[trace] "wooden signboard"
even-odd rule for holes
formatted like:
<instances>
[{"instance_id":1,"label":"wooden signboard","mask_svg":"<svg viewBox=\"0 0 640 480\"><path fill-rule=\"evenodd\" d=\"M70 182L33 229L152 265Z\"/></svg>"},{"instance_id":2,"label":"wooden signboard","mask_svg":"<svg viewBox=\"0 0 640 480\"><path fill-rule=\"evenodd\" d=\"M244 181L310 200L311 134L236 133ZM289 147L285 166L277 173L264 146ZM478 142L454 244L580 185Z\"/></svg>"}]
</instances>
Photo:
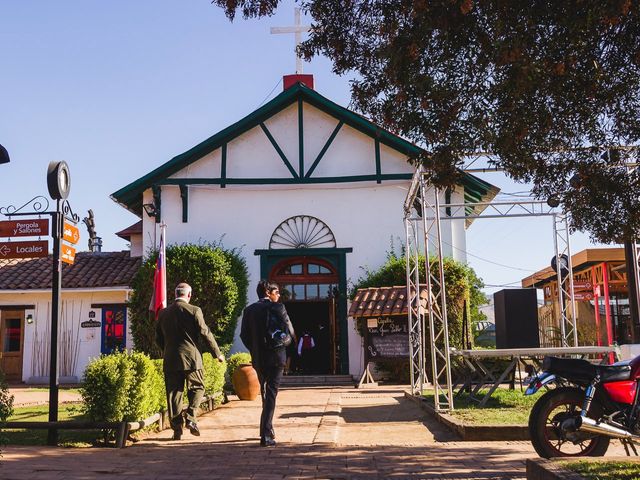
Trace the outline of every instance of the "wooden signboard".
<instances>
[{"instance_id":1,"label":"wooden signboard","mask_svg":"<svg viewBox=\"0 0 640 480\"><path fill-rule=\"evenodd\" d=\"M36 236L43 236L49 234L49 219L25 219L23 220L14 220L0 221L0 237L13 237Z\"/></svg>"},{"instance_id":2,"label":"wooden signboard","mask_svg":"<svg viewBox=\"0 0 640 480\"><path fill-rule=\"evenodd\" d=\"M9 242L0 242L0 259L31 258L47 257L48 253L48 241L44 240L45 241L31 241Z\"/></svg>"},{"instance_id":3,"label":"wooden signboard","mask_svg":"<svg viewBox=\"0 0 640 480\"><path fill-rule=\"evenodd\" d=\"M69 222L64 222L63 229L63 240L64 240L72 244L76 244L79 241L80 237L79 229L75 226L68 223Z\"/></svg>"},{"instance_id":4,"label":"wooden signboard","mask_svg":"<svg viewBox=\"0 0 640 480\"><path fill-rule=\"evenodd\" d=\"M61 255L61 260L66 263L70 264L74 264L76 251L74 248L64 244L61 244L61 251L60 249Z\"/></svg>"},{"instance_id":5,"label":"wooden signboard","mask_svg":"<svg viewBox=\"0 0 640 480\"><path fill-rule=\"evenodd\" d=\"M374 361L379 359L400 358L408 358L410 354L409 347L408 320L406 316L395 316L393 317L384 317L370 318L366 320L367 324L365 343L367 361Z\"/></svg>"}]
</instances>

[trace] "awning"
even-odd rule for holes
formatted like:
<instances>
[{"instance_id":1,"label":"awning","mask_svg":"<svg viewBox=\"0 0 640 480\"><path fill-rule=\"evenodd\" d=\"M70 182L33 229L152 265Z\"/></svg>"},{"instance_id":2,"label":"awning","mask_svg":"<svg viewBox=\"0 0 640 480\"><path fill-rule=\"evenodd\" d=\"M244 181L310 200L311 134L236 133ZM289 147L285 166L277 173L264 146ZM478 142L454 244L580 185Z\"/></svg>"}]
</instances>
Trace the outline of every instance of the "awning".
<instances>
[{"instance_id":1,"label":"awning","mask_svg":"<svg viewBox=\"0 0 640 480\"><path fill-rule=\"evenodd\" d=\"M408 315L407 302L407 286L394 286L392 287L375 287L358 289L349 310L349 316L356 318L403 315ZM423 309L426 309L428 296L427 287L422 287L420 294L420 303Z\"/></svg>"}]
</instances>

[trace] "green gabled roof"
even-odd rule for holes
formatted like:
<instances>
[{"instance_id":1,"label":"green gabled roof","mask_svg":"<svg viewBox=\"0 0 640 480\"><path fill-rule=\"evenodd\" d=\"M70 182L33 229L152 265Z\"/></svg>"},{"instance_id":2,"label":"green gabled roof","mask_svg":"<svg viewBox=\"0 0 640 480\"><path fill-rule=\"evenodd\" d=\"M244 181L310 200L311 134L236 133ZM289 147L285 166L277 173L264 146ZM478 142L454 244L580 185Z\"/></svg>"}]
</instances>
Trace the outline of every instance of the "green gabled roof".
<instances>
[{"instance_id":1,"label":"green gabled roof","mask_svg":"<svg viewBox=\"0 0 640 480\"><path fill-rule=\"evenodd\" d=\"M297 101L302 100L341 121L353 128L408 156L415 155L423 151L418 146L382 128L363 117L333 102L301 83L297 83L255 111L185 152L179 155L142 177L110 195L112 199L137 215L142 216L142 192L165 179L263 122ZM473 198L482 198L496 188L472 175L465 174L462 182L466 189L471 187L474 193ZM406 177L411 179L411 173Z\"/></svg>"}]
</instances>

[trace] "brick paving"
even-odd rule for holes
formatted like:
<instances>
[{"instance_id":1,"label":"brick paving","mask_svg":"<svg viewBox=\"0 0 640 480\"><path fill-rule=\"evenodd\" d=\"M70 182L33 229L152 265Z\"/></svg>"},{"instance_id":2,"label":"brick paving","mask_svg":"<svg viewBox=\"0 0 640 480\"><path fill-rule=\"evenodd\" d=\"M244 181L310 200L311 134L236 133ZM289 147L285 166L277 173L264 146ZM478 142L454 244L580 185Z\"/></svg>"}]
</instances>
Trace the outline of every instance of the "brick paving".
<instances>
[{"instance_id":1,"label":"brick paving","mask_svg":"<svg viewBox=\"0 0 640 480\"><path fill-rule=\"evenodd\" d=\"M75 479L181 479L185 478L274 480L289 479L406 479L452 480L521 479L525 477L525 460L537 456L528 442L462 442L403 396L401 387L383 387L362 390L335 388L284 389L279 395L275 423L278 445L272 449L258 446L259 401L233 401L198 419L202 435L197 437L185 432L181 441L171 441L171 431L152 433L141 441L124 449L94 448L76 449L5 446L0 463L0 478L4 480ZM620 448L612 448L612 455Z\"/></svg>"}]
</instances>

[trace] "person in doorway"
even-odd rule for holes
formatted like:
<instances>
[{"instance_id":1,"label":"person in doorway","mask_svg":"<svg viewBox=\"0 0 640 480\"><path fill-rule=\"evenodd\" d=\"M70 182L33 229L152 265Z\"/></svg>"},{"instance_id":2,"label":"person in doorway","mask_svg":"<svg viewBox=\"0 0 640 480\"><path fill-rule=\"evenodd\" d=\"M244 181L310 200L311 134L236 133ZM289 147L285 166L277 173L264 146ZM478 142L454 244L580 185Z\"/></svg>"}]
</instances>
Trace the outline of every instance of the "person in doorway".
<instances>
[{"instance_id":1,"label":"person in doorway","mask_svg":"<svg viewBox=\"0 0 640 480\"><path fill-rule=\"evenodd\" d=\"M312 368L314 361L315 348L316 344L314 339L306 329L305 332L300 338L298 343L297 352L301 360L302 369L304 374L312 373Z\"/></svg>"},{"instance_id":2,"label":"person in doorway","mask_svg":"<svg viewBox=\"0 0 640 480\"><path fill-rule=\"evenodd\" d=\"M262 404L262 412L260 422L260 445L266 447L276 446L273 419L278 391L286 362L286 347L281 347L273 349L268 348L266 343L267 327L267 317L270 313L278 317L282 323L286 325L291 337L295 339L295 333L293 327L283 304L278 303L280 294L278 285L261 279L256 290L259 300L245 308L242 318L240 338L251 354L253 366L257 373L260 384Z\"/></svg>"},{"instance_id":3,"label":"person in doorway","mask_svg":"<svg viewBox=\"0 0 640 480\"><path fill-rule=\"evenodd\" d=\"M196 421L196 411L202 401L204 394L203 361L199 345L201 339L220 363L225 361L213 335L204 320L202 310L198 307L190 304L192 289L187 283L181 283L176 286L174 303L160 312L156 327L156 340L163 353L163 367L166 389L168 412L174 440L181 440L183 425L194 435L199 436L200 432ZM183 413L182 397L186 382L187 387L188 407Z\"/></svg>"}]
</instances>

